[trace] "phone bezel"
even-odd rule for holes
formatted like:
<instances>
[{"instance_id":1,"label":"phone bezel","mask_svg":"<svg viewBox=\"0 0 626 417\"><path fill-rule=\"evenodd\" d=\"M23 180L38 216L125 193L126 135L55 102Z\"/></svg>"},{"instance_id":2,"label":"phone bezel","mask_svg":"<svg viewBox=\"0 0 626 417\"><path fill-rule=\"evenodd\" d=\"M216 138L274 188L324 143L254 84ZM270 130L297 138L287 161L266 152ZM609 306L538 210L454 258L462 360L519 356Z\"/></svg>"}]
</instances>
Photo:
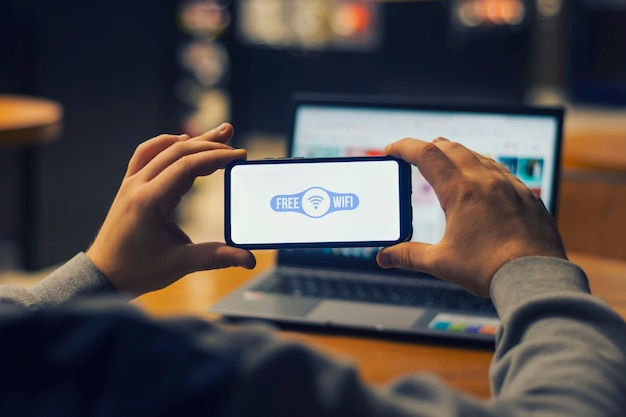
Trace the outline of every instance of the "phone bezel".
<instances>
[{"instance_id":1,"label":"phone bezel","mask_svg":"<svg viewBox=\"0 0 626 417\"><path fill-rule=\"evenodd\" d=\"M410 240L412 235L411 176L411 165L400 159L389 156L356 156L352 157L294 158L282 158L255 160L235 160L225 168L224 183L224 231L226 243L231 246L253 250L258 249L331 248L354 247L380 247L387 246ZM355 163L368 161L393 161L397 163L398 169L398 189L400 228L400 235L397 240L363 241L353 241L280 243L237 243L232 240L231 224L232 220L231 207L231 171L235 166L242 165L292 164L315 163Z\"/></svg>"}]
</instances>

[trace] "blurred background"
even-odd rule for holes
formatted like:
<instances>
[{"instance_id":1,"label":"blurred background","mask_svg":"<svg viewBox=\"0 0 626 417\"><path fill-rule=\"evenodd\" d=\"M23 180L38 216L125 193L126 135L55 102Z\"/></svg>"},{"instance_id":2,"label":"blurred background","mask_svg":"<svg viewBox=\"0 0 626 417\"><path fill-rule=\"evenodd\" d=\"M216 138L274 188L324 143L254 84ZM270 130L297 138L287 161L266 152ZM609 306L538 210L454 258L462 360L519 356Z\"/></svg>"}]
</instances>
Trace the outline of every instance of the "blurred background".
<instances>
[{"instance_id":1,"label":"blurred background","mask_svg":"<svg viewBox=\"0 0 626 417\"><path fill-rule=\"evenodd\" d=\"M63 132L57 141L38 150L36 162L40 197L36 218L39 230L28 269L38 269L64 260L88 246L102 221L118 187L129 158L137 144L162 132L198 134L226 120L236 127L236 144L242 145L255 136L277 144L284 140L290 95L298 91L408 96L418 100L566 105L581 131L594 131L596 122L621 134L626 130L626 0L387 0L174 0L154 1L4 0L0 6L0 93L33 95L52 99L64 106ZM597 224L589 226L593 232L582 230L594 214L576 211L586 184L600 183L612 186L595 197L595 206L610 207L617 223L605 226L612 232L624 230L624 167L619 161L607 170L571 159L572 172L562 177L571 185L562 187L566 221L579 226L566 239L572 249L594 253L598 241L589 241L589 232L599 241L607 238ZM0 240L8 243L19 235L20 170L17 150L0 148ZM0 248L5 265L20 257L19 248L5 242ZM626 258L623 238L598 254Z\"/></svg>"}]
</instances>

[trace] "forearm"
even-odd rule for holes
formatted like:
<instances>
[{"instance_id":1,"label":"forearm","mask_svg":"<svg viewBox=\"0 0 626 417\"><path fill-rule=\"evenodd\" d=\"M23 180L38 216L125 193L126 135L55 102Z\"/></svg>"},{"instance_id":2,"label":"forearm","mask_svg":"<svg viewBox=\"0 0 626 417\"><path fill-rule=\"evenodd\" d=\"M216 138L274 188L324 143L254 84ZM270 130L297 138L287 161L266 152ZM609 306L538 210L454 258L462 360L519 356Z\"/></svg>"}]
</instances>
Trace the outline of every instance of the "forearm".
<instances>
[{"instance_id":1,"label":"forearm","mask_svg":"<svg viewBox=\"0 0 626 417\"><path fill-rule=\"evenodd\" d=\"M100 294L104 294L116 291L108 281L93 264L85 254L81 252L41 281L29 288L14 286L0 286L0 303L19 306L29 309L37 309L51 307L63 304L69 301Z\"/></svg>"},{"instance_id":2,"label":"forearm","mask_svg":"<svg viewBox=\"0 0 626 417\"><path fill-rule=\"evenodd\" d=\"M626 390L626 323L607 304L589 294L585 273L575 265L558 259L533 257L520 259L506 264L495 276L491 286L491 294L502 321L497 340L497 347L491 371L491 378L495 404L500 408L531 412L536 416L587 416L591 415L622 416L626 405L624 394Z\"/></svg>"}]
</instances>

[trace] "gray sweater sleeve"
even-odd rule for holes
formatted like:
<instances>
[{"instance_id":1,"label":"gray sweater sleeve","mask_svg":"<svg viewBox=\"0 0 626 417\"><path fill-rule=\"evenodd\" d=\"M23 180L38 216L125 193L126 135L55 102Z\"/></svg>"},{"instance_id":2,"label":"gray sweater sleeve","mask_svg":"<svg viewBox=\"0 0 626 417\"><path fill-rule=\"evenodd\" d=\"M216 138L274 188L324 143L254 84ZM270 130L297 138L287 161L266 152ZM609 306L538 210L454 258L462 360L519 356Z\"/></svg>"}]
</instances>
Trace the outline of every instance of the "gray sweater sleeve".
<instances>
[{"instance_id":1,"label":"gray sweater sleeve","mask_svg":"<svg viewBox=\"0 0 626 417\"><path fill-rule=\"evenodd\" d=\"M493 405L502 416L507 408L522 410L535 416L624 416L626 412L626 322L604 302L590 295L586 276L580 268L566 261L551 258L533 257L519 259L504 266L495 277L491 287L491 294L501 319L502 325L498 334L496 352L490 372L494 400Z\"/></svg>"},{"instance_id":2,"label":"gray sweater sleeve","mask_svg":"<svg viewBox=\"0 0 626 417\"><path fill-rule=\"evenodd\" d=\"M52 307L63 304L69 301L76 300L100 294L115 292L115 290L106 278L93 264L86 254L81 252L41 281L29 288L10 285L0 285L0 303L24 307L30 310L37 310L43 308Z\"/></svg>"}]
</instances>

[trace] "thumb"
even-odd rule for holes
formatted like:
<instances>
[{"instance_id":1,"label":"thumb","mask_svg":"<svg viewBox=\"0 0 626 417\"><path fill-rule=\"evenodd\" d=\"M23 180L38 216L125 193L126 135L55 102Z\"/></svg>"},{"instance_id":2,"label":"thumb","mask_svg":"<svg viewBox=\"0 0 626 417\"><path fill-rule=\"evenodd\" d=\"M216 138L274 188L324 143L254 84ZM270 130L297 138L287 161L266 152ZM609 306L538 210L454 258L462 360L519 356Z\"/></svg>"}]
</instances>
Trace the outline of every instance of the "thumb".
<instances>
[{"instance_id":1,"label":"thumb","mask_svg":"<svg viewBox=\"0 0 626 417\"><path fill-rule=\"evenodd\" d=\"M383 248L378 252L376 260L379 266L383 268L402 268L429 273L431 268L427 260L427 252L432 245L418 242L404 242L399 244Z\"/></svg>"},{"instance_id":2,"label":"thumb","mask_svg":"<svg viewBox=\"0 0 626 417\"><path fill-rule=\"evenodd\" d=\"M238 266L248 269L253 269L256 264L256 260L254 256L250 251L229 246L223 243L213 242L191 244L186 247L186 256L189 267L196 271L207 270Z\"/></svg>"}]
</instances>

